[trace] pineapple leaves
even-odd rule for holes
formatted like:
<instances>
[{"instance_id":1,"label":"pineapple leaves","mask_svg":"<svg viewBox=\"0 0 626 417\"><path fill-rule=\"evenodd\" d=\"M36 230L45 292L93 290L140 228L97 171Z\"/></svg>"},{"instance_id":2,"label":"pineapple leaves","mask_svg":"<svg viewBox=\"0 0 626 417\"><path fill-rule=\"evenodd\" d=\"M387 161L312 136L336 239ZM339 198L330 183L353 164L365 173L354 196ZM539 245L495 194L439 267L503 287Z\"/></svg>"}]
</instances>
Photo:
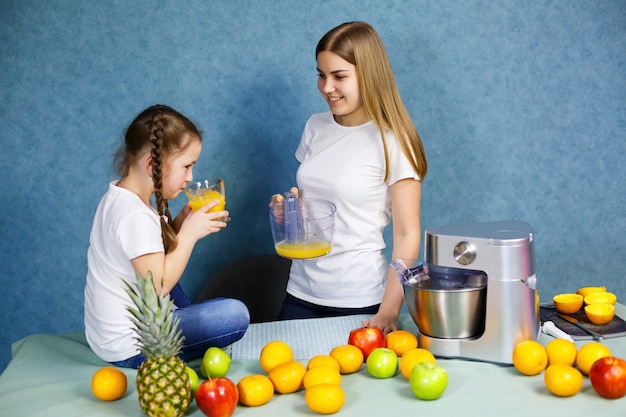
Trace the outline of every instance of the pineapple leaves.
<instances>
[{"instance_id":1,"label":"pineapple leaves","mask_svg":"<svg viewBox=\"0 0 626 417\"><path fill-rule=\"evenodd\" d=\"M169 294L157 293L152 274L149 270L145 278L137 273L137 289L124 280L126 291L135 306L127 306L127 311L133 316L129 318L134 325L137 333L136 339L142 353L146 357L175 356L179 353L184 339L181 328L179 329L180 318L174 314L175 305Z\"/></svg>"}]
</instances>

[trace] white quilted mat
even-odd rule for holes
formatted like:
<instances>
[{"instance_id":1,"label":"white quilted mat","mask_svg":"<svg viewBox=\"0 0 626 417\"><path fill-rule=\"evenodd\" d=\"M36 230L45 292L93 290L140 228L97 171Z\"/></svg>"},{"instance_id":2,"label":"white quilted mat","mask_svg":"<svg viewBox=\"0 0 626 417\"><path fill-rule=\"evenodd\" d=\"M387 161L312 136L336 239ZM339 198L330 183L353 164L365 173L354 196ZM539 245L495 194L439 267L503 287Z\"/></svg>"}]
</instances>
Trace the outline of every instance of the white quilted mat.
<instances>
[{"instance_id":1,"label":"white quilted mat","mask_svg":"<svg viewBox=\"0 0 626 417\"><path fill-rule=\"evenodd\" d=\"M332 348L347 343L350 330L361 326L364 321L370 316L367 315L354 315L321 319L293 320L251 324L242 339L232 345L232 358L242 360L258 360L260 352L264 345L273 340L280 340L290 345L294 353L294 359L308 359L319 354L328 354Z\"/></svg>"}]
</instances>

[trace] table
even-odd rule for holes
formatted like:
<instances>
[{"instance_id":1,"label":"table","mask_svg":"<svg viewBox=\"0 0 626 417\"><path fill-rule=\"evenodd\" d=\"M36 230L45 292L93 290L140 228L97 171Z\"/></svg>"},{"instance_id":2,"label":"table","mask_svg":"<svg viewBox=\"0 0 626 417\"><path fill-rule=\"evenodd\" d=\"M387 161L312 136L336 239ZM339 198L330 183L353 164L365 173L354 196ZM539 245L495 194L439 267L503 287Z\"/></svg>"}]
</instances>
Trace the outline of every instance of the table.
<instances>
[{"instance_id":1,"label":"table","mask_svg":"<svg viewBox=\"0 0 626 417\"><path fill-rule=\"evenodd\" d=\"M336 415L345 417L387 415L492 416L497 415L511 417L531 415L535 417L550 416L626 416L626 397L616 400L606 400L597 395L586 378L581 392L574 397L560 398L551 394L545 389L542 376L522 376L513 367L456 359L437 359L449 374L449 385L443 396L437 401L420 401L413 396L407 380L400 374L390 379L378 380L368 375L364 365L358 373L343 376L342 383L346 397L346 404ZM114 402L100 402L90 392L90 379L95 371L106 364L94 355L87 345L83 333L31 335L14 344L12 361L0 377L0 410L6 416L142 416L134 389L135 370L124 370L129 379L129 389L123 398ZM359 326L367 316L350 316L325 319L299 320L253 324L242 340L232 346L233 361L228 376L235 382L249 374L262 372L258 362L258 355L263 345L272 340L283 340L292 346L296 358L305 363L312 355L326 353L335 346L346 343L349 330ZM269 403L260 407L238 406L233 416L315 416L304 403L304 391L292 394L275 395ZM626 358L626 336L603 340L615 356ZM402 314L399 324L407 330L416 331L415 325L408 315ZM204 416L194 403L186 415L200 417ZM622 317L626 317L626 307L620 304L616 312ZM542 334L539 341L544 345L553 338ZM198 370L200 361L194 361L189 364ZM580 340L576 342L579 347L590 341Z\"/></svg>"}]
</instances>

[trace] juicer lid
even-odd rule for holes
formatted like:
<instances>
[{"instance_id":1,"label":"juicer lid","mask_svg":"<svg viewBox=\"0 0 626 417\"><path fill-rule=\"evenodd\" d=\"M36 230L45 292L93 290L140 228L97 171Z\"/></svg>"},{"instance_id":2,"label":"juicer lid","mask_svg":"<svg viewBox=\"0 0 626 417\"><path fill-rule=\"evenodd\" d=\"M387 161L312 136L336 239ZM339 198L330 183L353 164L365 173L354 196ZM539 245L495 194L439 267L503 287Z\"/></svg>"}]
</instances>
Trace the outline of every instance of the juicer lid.
<instances>
[{"instance_id":1,"label":"juicer lid","mask_svg":"<svg viewBox=\"0 0 626 417\"><path fill-rule=\"evenodd\" d=\"M426 229L425 234L430 235L458 237L459 240L478 239L488 240L490 244L498 246L516 245L526 241L533 242L533 232L532 228L528 223L520 221L496 221L492 222L471 223L440 226Z\"/></svg>"}]
</instances>

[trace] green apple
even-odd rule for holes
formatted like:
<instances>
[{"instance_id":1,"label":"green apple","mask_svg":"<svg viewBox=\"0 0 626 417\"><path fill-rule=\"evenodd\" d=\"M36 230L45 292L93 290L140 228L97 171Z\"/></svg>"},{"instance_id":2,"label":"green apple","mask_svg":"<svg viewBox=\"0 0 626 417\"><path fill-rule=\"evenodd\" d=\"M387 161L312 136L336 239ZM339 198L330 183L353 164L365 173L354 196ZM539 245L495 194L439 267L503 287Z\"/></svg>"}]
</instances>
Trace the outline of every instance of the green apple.
<instances>
[{"instance_id":1,"label":"green apple","mask_svg":"<svg viewBox=\"0 0 626 417\"><path fill-rule=\"evenodd\" d=\"M230 356L223 350L217 347L211 347L206 350L202 361L200 370L202 375L206 378L224 377L228 372L231 362Z\"/></svg>"},{"instance_id":2,"label":"green apple","mask_svg":"<svg viewBox=\"0 0 626 417\"><path fill-rule=\"evenodd\" d=\"M192 395L194 393L198 387L200 383L198 375L194 369L188 366L187 365L186 370L189 376L190 386L192 391Z\"/></svg>"},{"instance_id":3,"label":"green apple","mask_svg":"<svg viewBox=\"0 0 626 417\"><path fill-rule=\"evenodd\" d=\"M448 379L448 375L444 368L439 365L424 360L423 362L416 364L411 371L409 381L411 389L416 397L422 400L435 400L441 397L447 387Z\"/></svg>"},{"instance_id":4,"label":"green apple","mask_svg":"<svg viewBox=\"0 0 626 417\"><path fill-rule=\"evenodd\" d=\"M381 378L381 379L393 377L396 373L398 368L398 358L395 352L388 348L383 348L379 347L371 351L366 360L366 367L369 374L376 378Z\"/></svg>"}]
</instances>

